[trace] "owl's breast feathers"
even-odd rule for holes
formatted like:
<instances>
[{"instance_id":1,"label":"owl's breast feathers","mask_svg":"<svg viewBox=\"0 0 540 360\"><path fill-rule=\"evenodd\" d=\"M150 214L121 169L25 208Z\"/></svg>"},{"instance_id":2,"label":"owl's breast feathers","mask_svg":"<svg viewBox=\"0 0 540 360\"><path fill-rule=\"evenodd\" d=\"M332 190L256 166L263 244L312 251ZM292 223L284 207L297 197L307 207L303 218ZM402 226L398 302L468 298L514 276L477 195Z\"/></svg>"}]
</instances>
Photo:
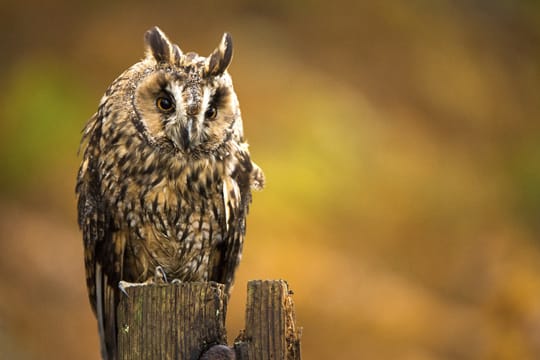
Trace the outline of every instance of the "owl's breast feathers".
<instances>
[{"instance_id":1,"label":"owl's breast feathers","mask_svg":"<svg viewBox=\"0 0 540 360\"><path fill-rule=\"evenodd\" d=\"M169 277L185 280L212 280L227 283L232 282L232 274L238 262L245 230L245 219L251 198L250 187L258 188L257 175L258 168L251 162L246 144L231 141L210 155L204 154L192 159L181 153L159 151L149 146L136 130L132 122L112 120L92 125L94 133L99 132L99 150L89 137L87 152L93 159L99 175L99 193L113 226L109 230L122 236L113 236L112 241L120 242L113 247L116 254L115 259L122 259L123 281L145 281L152 277L155 266L162 266ZM223 261L229 262L224 271ZM97 116L94 121L101 122ZM125 135L118 136L119 131Z\"/></svg>"}]
</instances>

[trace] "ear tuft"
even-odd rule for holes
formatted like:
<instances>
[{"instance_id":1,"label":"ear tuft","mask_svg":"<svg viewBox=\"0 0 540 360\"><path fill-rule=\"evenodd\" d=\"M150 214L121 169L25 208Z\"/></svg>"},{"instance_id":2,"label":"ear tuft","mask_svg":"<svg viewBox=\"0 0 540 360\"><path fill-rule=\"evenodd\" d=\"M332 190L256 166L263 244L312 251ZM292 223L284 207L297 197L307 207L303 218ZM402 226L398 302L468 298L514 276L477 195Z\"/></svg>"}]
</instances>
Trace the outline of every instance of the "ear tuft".
<instances>
[{"instance_id":1,"label":"ear tuft","mask_svg":"<svg viewBox=\"0 0 540 360\"><path fill-rule=\"evenodd\" d=\"M178 65L180 65L182 59L183 53L181 49L180 49L178 45L174 44L173 47L173 55L174 63Z\"/></svg>"},{"instance_id":2,"label":"ear tuft","mask_svg":"<svg viewBox=\"0 0 540 360\"><path fill-rule=\"evenodd\" d=\"M212 53L206 60L205 69L206 74L214 76L219 75L225 72L229 65L232 59L233 51L232 38L229 33L224 33L220 44Z\"/></svg>"},{"instance_id":3,"label":"ear tuft","mask_svg":"<svg viewBox=\"0 0 540 360\"><path fill-rule=\"evenodd\" d=\"M164 33L156 26L149 30L145 34L145 40L147 48L147 53L154 57L157 62L170 62L171 58L172 48L172 44Z\"/></svg>"}]
</instances>

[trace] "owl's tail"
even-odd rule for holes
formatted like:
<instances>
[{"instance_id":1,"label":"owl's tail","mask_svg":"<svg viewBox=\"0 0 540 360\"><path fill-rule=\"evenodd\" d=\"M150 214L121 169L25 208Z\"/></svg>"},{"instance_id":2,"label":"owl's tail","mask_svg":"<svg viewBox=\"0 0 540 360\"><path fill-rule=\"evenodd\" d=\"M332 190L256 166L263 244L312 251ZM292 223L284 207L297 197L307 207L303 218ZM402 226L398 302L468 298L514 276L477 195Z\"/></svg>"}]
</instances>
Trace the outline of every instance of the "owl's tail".
<instances>
[{"instance_id":1,"label":"owl's tail","mask_svg":"<svg viewBox=\"0 0 540 360\"><path fill-rule=\"evenodd\" d=\"M117 360L117 337L116 314L116 307L118 303L118 289L110 286L107 280L107 275L103 274L100 265L96 265L96 314L97 318L101 349L101 353L103 360Z\"/></svg>"}]
</instances>

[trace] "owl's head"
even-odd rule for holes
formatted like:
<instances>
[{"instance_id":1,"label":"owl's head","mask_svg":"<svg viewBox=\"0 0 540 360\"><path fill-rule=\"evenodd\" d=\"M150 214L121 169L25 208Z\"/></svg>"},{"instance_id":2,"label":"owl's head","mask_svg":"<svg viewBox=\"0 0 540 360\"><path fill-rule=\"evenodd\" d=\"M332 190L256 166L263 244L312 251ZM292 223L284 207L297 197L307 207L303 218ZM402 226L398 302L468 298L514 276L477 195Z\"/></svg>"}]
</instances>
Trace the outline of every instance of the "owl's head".
<instances>
[{"instance_id":1,"label":"owl's head","mask_svg":"<svg viewBox=\"0 0 540 360\"><path fill-rule=\"evenodd\" d=\"M225 32L218 47L206 58L192 52L185 53L176 45L171 43L165 34L159 28L155 27L146 32L145 39L147 50L145 59L137 66L138 74L130 98L132 104L134 121L138 131L142 133L148 142L153 145L184 154L200 156L214 152L218 148L231 141L242 141L242 123L238 101L233 89L232 82L227 70L232 58L233 49L231 36Z\"/></svg>"}]
</instances>

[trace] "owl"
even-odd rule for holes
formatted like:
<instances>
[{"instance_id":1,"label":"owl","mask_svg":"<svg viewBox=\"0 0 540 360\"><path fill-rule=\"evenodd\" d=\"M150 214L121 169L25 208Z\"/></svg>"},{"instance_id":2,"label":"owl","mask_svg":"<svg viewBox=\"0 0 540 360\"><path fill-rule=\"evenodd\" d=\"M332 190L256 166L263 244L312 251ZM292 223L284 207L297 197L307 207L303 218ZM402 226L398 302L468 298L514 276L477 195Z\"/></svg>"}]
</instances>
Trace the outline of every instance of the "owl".
<instances>
[{"instance_id":1,"label":"owl","mask_svg":"<svg viewBox=\"0 0 540 360\"><path fill-rule=\"evenodd\" d=\"M82 159L77 178L78 220L83 236L87 285L91 306L97 318L103 359L116 360L116 308L121 295L119 287L120 282L143 283L161 279L181 281L215 281L225 284L229 292L240 259L246 228L246 219L252 191L264 187L264 173L251 159L243 133L242 117L230 75L227 71L233 52L231 36L225 32L218 47L206 58L192 52L185 53L155 26L145 33L146 56L119 76L105 92L97 111L84 127L81 145Z\"/></svg>"}]
</instances>

